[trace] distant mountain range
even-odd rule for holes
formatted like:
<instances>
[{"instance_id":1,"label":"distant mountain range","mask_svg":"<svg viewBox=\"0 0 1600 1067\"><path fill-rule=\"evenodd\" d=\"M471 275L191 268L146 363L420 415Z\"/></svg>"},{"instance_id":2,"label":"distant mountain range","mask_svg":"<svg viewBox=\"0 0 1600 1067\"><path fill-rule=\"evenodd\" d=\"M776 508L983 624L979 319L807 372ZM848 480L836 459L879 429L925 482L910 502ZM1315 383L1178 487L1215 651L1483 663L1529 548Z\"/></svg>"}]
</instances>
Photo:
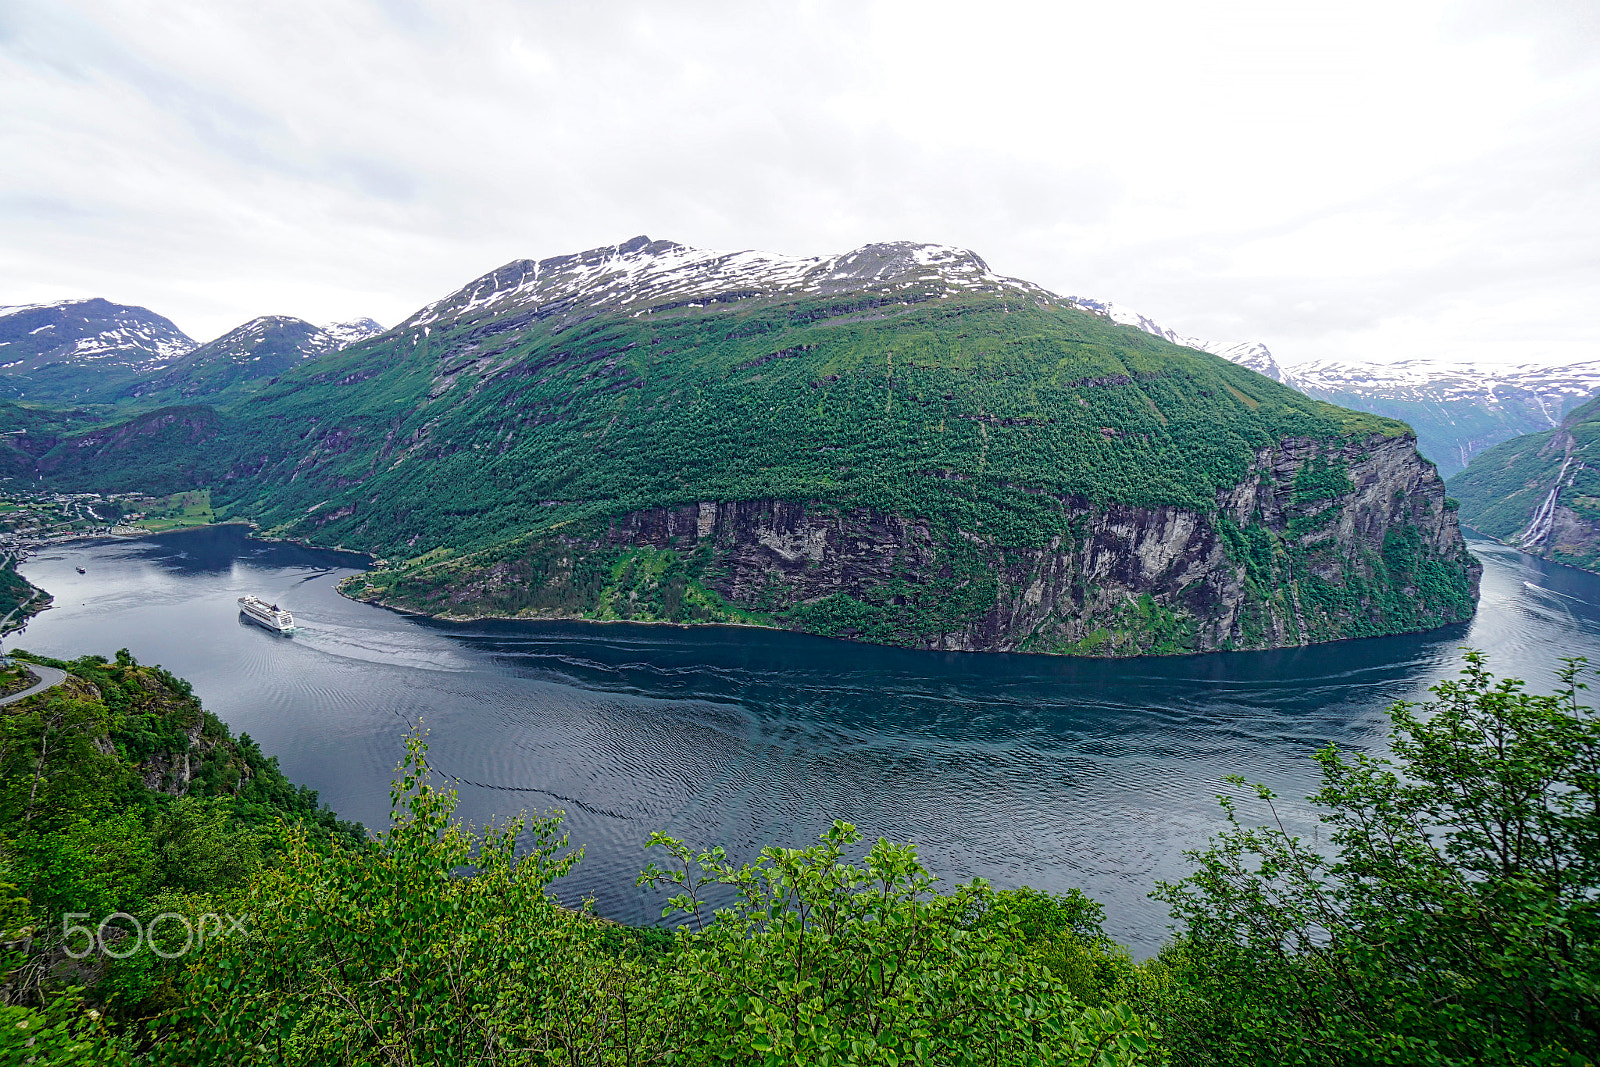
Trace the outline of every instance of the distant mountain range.
<instances>
[{"instance_id":1,"label":"distant mountain range","mask_svg":"<svg viewBox=\"0 0 1600 1067\"><path fill-rule=\"evenodd\" d=\"M1446 477L1463 469L1482 451L1521 435L1547 431L1559 426L1564 416L1600 391L1600 360L1563 365L1474 365L1418 360L1382 365L1327 360L1281 365L1261 342L1213 342L1184 336L1135 311L1102 301L1077 298L1076 305L1181 345L1216 354L1321 400L1406 421L1417 431L1421 453L1436 462Z\"/></svg>"},{"instance_id":2,"label":"distant mountain range","mask_svg":"<svg viewBox=\"0 0 1600 1067\"><path fill-rule=\"evenodd\" d=\"M1547 432L1560 425L1562 418L1600 392L1600 360L1560 366L1516 365L1454 365L1416 360L1378 367L1323 361L1292 366L1285 374L1284 382L1313 397L1407 421L1417 431L1422 452L1437 463L1446 477L1467 467L1477 456L1500 443L1525 434Z\"/></svg>"},{"instance_id":3,"label":"distant mountain range","mask_svg":"<svg viewBox=\"0 0 1600 1067\"><path fill-rule=\"evenodd\" d=\"M211 399L270 378L301 361L331 352L382 332L382 327L370 318L319 326L286 315L258 318L205 345L198 344L166 318L147 309L95 298L34 305L0 307L0 396L54 406L108 404L142 398L147 402L174 401L201 395Z\"/></svg>"}]
</instances>

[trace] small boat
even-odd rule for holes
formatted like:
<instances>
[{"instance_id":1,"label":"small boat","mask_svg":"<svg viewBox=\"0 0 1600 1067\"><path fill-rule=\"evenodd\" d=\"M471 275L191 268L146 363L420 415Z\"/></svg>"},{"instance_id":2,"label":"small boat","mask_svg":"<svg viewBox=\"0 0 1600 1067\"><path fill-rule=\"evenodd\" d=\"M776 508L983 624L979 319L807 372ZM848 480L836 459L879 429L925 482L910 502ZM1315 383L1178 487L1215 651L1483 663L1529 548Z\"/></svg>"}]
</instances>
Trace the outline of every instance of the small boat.
<instances>
[{"instance_id":1,"label":"small boat","mask_svg":"<svg viewBox=\"0 0 1600 1067\"><path fill-rule=\"evenodd\" d=\"M86 572L85 568L79 566L75 568L79 574L85 574Z\"/></svg>"},{"instance_id":2,"label":"small boat","mask_svg":"<svg viewBox=\"0 0 1600 1067\"><path fill-rule=\"evenodd\" d=\"M287 634L294 632L295 624L292 613L281 609L275 604L269 604L254 595L246 595L238 599L241 615L253 622L277 633Z\"/></svg>"}]
</instances>

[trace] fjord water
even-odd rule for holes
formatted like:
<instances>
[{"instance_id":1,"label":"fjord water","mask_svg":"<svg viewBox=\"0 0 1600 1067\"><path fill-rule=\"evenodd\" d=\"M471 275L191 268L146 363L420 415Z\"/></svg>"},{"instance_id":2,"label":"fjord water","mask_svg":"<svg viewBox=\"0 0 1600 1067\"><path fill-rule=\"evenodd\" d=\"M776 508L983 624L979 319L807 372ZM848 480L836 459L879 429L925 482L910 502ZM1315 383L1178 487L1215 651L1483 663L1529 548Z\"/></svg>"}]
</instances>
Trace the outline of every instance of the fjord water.
<instances>
[{"instance_id":1,"label":"fjord water","mask_svg":"<svg viewBox=\"0 0 1600 1067\"><path fill-rule=\"evenodd\" d=\"M1289 822L1312 833L1303 798L1317 787L1312 752L1328 742L1369 751L1385 744L1388 704L1425 697L1427 686L1457 670L1461 645L1485 650L1495 671L1548 689L1562 655L1600 660L1600 577L1537 561L1487 539L1469 540L1486 569L1476 620L1431 633L1270 652L1105 661L1014 655L923 653L755 629L514 622L448 624L409 618L339 598L334 587L362 558L246 539L242 527L220 527L139 540L58 545L29 560L21 571L56 600L8 645L60 657L125 648L190 680L207 707L276 756L290 779L313 787L343 817L385 826L389 784L408 728L426 725L432 760L460 789L462 816L478 824L525 809L561 808L585 859L559 889L568 900L593 895L599 912L630 923L658 920L662 897L633 886L652 829L751 860L762 845L804 846L835 818L857 823L867 837L916 841L927 864L948 881L982 876L1001 886L1080 887L1106 904L1109 932L1145 955L1165 938L1165 910L1146 896L1156 880L1184 874L1182 850L1199 846L1219 825L1216 797L1229 773L1266 783L1282 796ZM300 631L285 639L242 621L235 599L249 591L294 611Z\"/></svg>"}]
</instances>

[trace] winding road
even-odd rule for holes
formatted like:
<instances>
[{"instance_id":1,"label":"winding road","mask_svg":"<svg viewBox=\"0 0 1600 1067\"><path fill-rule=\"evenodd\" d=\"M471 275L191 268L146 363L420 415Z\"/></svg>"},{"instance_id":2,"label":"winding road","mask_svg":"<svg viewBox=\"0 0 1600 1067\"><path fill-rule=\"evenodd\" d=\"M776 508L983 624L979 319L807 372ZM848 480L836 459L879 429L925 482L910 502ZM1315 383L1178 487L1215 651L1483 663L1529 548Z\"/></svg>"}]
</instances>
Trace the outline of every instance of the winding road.
<instances>
[{"instance_id":1,"label":"winding road","mask_svg":"<svg viewBox=\"0 0 1600 1067\"><path fill-rule=\"evenodd\" d=\"M31 663L26 665L28 671L38 679L36 684L25 690L0 699L0 706L8 705L24 699L65 681L68 673L57 668Z\"/></svg>"}]
</instances>

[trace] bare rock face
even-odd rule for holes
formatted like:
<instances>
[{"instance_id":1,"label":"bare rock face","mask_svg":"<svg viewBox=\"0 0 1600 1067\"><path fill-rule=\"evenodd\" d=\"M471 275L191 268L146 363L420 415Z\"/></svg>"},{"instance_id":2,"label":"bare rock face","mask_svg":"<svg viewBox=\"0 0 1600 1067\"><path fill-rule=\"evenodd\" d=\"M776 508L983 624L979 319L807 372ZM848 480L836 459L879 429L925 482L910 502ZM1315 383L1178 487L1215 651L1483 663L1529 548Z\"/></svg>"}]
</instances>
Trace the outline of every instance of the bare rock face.
<instances>
[{"instance_id":1,"label":"bare rock face","mask_svg":"<svg viewBox=\"0 0 1600 1067\"><path fill-rule=\"evenodd\" d=\"M680 621L754 621L832 635L931 649L1125 655L1277 647L1435 627L1471 616L1482 568L1470 557L1434 466L1418 457L1414 438L1376 436L1331 442L1295 438L1255 453L1247 479L1218 494L1213 512L1062 499L1063 529L1044 544L1008 545L981 531L944 528L914 516L772 499L715 502L631 511L589 531L535 541L516 554L436 572L431 578L371 587L365 596L393 606L453 616L590 617Z\"/></svg>"}]
</instances>

